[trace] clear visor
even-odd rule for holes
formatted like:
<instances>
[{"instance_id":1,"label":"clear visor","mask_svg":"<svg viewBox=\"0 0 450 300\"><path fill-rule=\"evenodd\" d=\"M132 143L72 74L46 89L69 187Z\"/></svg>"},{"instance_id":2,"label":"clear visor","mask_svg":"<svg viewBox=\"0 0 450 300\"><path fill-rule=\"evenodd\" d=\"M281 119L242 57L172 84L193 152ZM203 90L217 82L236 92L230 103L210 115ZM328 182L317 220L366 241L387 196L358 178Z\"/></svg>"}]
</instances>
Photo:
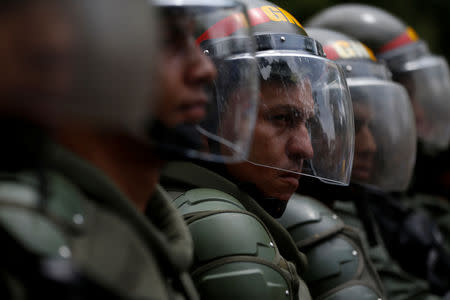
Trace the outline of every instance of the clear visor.
<instances>
[{"instance_id":1,"label":"clear visor","mask_svg":"<svg viewBox=\"0 0 450 300\"><path fill-rule=\"evenodd\" d=\"M344 185L349 183L353 156L354 129L352 105L345 79L341 68L334 62L320 57L288 51L266 51L257 53L260 83L260 106L254 134L252 148L248 159L251 163L276 169L294 174L301 174L318 178L325 182Z\"/></svg>"},{"instance_id":2,"label":"clear visor","mask_svg":"<svg viewBox=\"0 0 450 300\"><path fill-rule=\"evenodd\" d=\"M438 148L444 148L449 144L450 138L450 80L449 69L446 61L443 57L433 56L425 56L416 60L405 63L400 73L396 74L396 79L407 88L412 102L416 121L417 134L425 143Z\"/></svg>"},{"instance_id":3,"label":"clear visor","mask_svg":"<svg viewBox=\"0 0 450 300\"><path fill-rule=\"evenodd\" d=\"M134 134L143 130L150 111L149 98L150 88L149 79L153 70L150 56L154 55L153 39L155 39L152 9L146 0L129 1L113 0L80 0L76 1L46 0L24 1L11 9L28 14L21 28L25 33L22 38L16 40L13 47L17 49L15 58L5 65L5 75L11 78L9 94L3 98L12 99L13 110L30 115L49 125L57 125L61 122L76 122L89 123L108 129L132 130ZM8 75L7 65L16 67L15 72Z\"/></svg>"},{"instance_id":4,"label":"clear visor","mask_svg":"<svg viewBox=\"0 0 450 300\"><path fill-rule=\"evenodd\" d=\"M347 83L350 89L353 105L355 128L355 144L352 174L352 181L376 186L386 191L402 191L406 189L411 178L416 156L416 136L414 116L407 92L402 86L394 82L371 79L348 79Z\"/></svg>"},{"instance_id":5,"label":"clear visor","mask_svg":"<svg viewBox=\"0 0 450 300\"><path fill-rule=\"evenodd\" d=\"M162 99L156 118L173 131L181 138L156 140L154 141L164 148L172 150L190 158L219 162L233 162L242 160L247 156L256 117L258 84L256 62L254 56L254 45L249 30L244 6L232 1L227 1L228 5L222 8L216 5L204 6L192 6L185 8L165 8L164 22L167 29L164 45L163 57L160 68L162 76ZM176 74L178 70L182 75Z\"/></svg>"}]
</instances>

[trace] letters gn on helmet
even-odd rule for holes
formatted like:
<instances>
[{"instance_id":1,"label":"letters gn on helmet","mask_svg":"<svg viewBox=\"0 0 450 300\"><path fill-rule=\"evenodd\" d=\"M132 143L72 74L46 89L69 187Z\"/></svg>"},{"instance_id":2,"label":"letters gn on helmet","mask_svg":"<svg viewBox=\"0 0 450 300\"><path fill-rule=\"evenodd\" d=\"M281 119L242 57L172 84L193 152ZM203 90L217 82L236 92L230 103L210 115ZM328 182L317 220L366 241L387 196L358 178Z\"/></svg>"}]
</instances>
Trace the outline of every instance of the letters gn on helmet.
<instances>
[{"instance_id":1,"label":"letters gn on helmet","mask_svg":"<svg viewBox=\"0 0 450 300\"><path fill-rule=\"evenodd\" d=\"M303 28L295 18L283 9L263 1L255 1L248 12L256 40L256 58L258 65L260 88L260 107L255 130L254 141L259 130L264 131L266 139L271 141L272 145L286 144L285 159L278 157L266 155L271 145L252 147L248 159L250 163L286 172L315 177L325 182L344 185L349 183L353 154L354 133L353 114L350 96L342 69L334 62L325 58L320 44L307 36Z\"/></svg>"}]
</instances>

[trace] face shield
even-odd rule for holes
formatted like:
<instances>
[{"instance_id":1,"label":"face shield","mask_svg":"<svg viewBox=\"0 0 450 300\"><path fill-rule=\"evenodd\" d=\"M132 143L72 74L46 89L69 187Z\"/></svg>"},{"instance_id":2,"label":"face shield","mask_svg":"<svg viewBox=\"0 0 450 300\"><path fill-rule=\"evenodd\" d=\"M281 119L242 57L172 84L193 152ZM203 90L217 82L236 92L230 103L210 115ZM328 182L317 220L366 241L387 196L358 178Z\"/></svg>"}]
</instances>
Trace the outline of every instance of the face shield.
<instances>
[{"instance_id":1,"label":"face shield","mask_svg":"<svg viewBox=\"0 0 450 300\"><path fill-rule=\"evenodd\" d=\"M387 191L402 191L406 189L411 178L415 162L416 152L416 136L414 116L406 90L399 84L385 80L366 78L349 78L347 81L351 94L353 105L355 128L355 150L352 173L352 182L367 184L375 186Z\"/></svg>"},{"instance_id":2,"label":"face shield","mask_svg":"<svg viewBox=\"0 0 450 300\"><path fill-rule=\"evenodd\" d=\"M3 114L10 114L35 120L46 126L56 126L62 123L81 123L107 129L122 130L135 134L144 131L146 120L149 116L149 94L150 86L148 80L151 76L152 66L149 56L153 55L152 39L154 36L151 9L146 1L97 0L93 1L83 0L77 1L37 0L18 3L7 9L15 12L16 17L9 28L11 35L20 37L9 44L15 51L15 56L4 64L9 81L3 92L1 108Z\"/></svg>"},{"instance_id":3,"label":"face shield","mask_svg":"<svg viewBox=\"0 0 450 300\"><path fill-rule=\"evenodd\" d=\"M437 149L441 149L448 146L450 139L450 78L448 65L444 57L431 55L423 42L419 42L408 47L413 50L413 57L404 57L394 64L394 60L400 56L387 57L389 62L393 65L392 70L394 75L394 79L403 85L408 91L415 114L417 133L420 139L426 144Z\"/></svg>"},{"instance_id":4,"label":"face shield","mask_svg":"<svg viewBox=\"0 0 450 300\"><path fill-rule=\"evenodd\" d=\"M162 1L160 5L165 32L163 40L163 62L160 66L161 82L161 99L159 108L155 114L158 121L152 130L152 138L157 149L171 155L178 155L183 158L198 159L217 162L231 162L240 161L246 157L249 148L256 115L258 85L256 63L254 56L254 44L249 30L245 7L241 4L233 1L222 0L220 1L185 1L174 3Z\"/></svg>"},{"instance_id":5,"label":"face shield","mask_svg":"<svg viewBox=\"0 0 450 300\"><path fill-rule=\"evenodd\" d=\"M315 177L325 182L344 185L349 183L353 154L354 131L352 105L348 90L342 70L336 63L317 55L304 54L299 51L280 50L257 51L256 58L258 63L260 83L260 106L253 139L253 144L248 161L254 164L292 173Z\"/></svg>"}]
</instances>

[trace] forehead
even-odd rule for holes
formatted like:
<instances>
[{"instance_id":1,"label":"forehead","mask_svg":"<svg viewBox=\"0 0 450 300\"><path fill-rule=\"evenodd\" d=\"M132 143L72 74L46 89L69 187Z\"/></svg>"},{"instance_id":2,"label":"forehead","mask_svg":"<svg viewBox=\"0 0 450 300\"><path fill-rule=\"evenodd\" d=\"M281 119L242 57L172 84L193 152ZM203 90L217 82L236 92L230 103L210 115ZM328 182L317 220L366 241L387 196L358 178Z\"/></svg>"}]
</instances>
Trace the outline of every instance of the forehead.
<instances>
[{"instance_id":1,"label":"forehead","mask_svg":"<svg viewBox=\"0 0 450 300\"><path fill-rule=\"evenodd\" d=\"M260 93L261 103L267 106L284 105L288 105L297 107L301 108L307 106L311 106L313 102L312 89L309 79L305 79L297 82L275 81L265 81L261 83Z\"/></svg>"},{"instance_id":2,"label":"forehead","mask_svg":"<svg viewBox=\"0 0 450 300\"><path fill-rule=\"evenodd\" d=\"M23 42L44 43L49 41L60 40L66 41L69 35L72 36L76 22L67 6L63 3L58 3L54 1L32 1L11 7L2 12L0 16L0 30L3 39L7 33L13 36L15 41Z\"/></svg>"},{"instance_id":3,"label":"forehead","mask_svg":"<svg viewBox=\"0 0 450 300\"><path fill-rule=\"evenodd\" d=\"M353 102L353 109L355 118L359 120L370 120L374 118L374 114L373 110L369 104L364 102L355 102L357 101Z\"/></svg>"},{"instance_id":4,"label":"forehead","mask_svg":"<svg viewBox=\"0 0 450 300\"><path fill-rule=\"evenodd\" d=\"M176 27L176 28L185 26L193 23L191 22L195 22L198 17L196 19L195 15L187 11L180 11L174 10L176 11L165 10L167 11L163 11L163 13L160 17L164 24L164 27L168 26L169 28L172 27Z\"/></svg>"},{"instance_id":5,"label":"forehead","mask_svg":"<svg viewBox=\"0 0 450 300\"><path fill-rule=\"evenodd\" d=\"M33 1L19 1L15 4L11 4L3 8L0 12L0 21L4 22L13 21L19 21L19 17L21 22L27 21L30 22L37 22L45 24L51 22L56 18L60 18L62 17L67 18L70 14L70 7L64 1L46 0L35 0ZM51 20L47 20L48 17Z\"/></svg>"}]
</instances>

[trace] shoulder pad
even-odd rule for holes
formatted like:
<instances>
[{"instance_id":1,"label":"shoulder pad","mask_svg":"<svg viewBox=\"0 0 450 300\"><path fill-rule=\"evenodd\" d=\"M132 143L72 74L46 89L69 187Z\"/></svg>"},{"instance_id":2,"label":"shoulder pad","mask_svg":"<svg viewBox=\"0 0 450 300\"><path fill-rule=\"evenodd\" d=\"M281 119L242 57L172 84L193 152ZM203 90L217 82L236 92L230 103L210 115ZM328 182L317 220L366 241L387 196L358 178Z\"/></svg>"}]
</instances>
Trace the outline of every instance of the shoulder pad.
<instances>
[{"instance_id":1,"label":"shoulder pad","mask_svg":"<svg viewBox=\"0 0 450 300\"><path fill-rule=\"evenodd\" d=\"M298 247L309 245L327 237L343 229L344 225L343 221L331 210L316 199L304 196L295 193L289 201L284 214L278 221L288 230Z\"/></svg>"},{"instance_id":2,"label":"shoulder pad","mask_svg":"<svg viewBox=\"0 0 450 300\"><path fill-rule=\"evenodd\" d=\"M188 191L178 197L174 200L174 204L183 215L193 213L204 211L219 210L236 210L245 211L244 207L237 199L230 195L216 189L202 188L197 188Z\"/></svg>"},{"instance_id":3,"label":"shoulder pad","mask_svg":"<svg viewBox=\"0 0 450 300\"><path fill-rule=\"evenodd\" d=\"M333 210L337 211L341 214L349 215L354 216L358 213L357 212L354 204L353 201L347 201L337 200L339 201L335 201L333 205Z\"/></svg>"},{"instance_id":4,"label":"shoulder pad","mask_svg":"<svg viewBox=\"0 0 450 300\"><path fill-rule=\"evenodd\" d=\"M280 269L279 264L281 257L273 239L265 225L254 215L246 210L238 200L230 195L214 189L199 188L188 191L174 200L175 204L185 216L190 215L187 221L194 243L194 251L195 269L193 277L200 294L204 297L210 299L273 299L273 295L281 296L285 299L289 299L293 292L290 287L285 272Z\"/></svg>"},{"instance_id":5,"label":"shoulder pad","mask_svg":"<svg viewBox=\"0 0 450 300\"><path fill-rule=\"evenodd\" d=\"M64 256L70 254L65 231L69 229L80 230L83 222L83 212L81 198L78 191L61 177L53 174L48 174L48 197L42 204L37 178L32 174L0 174L0 222L1 230L8 234L28 251L41 255L55 256L60 255Z\"/></svg>"},{"instance_id":6,"label":"shoulder pad","mask_svg":"<svg viewBox=\"0 0 450 300\"><path fill-rule=\"evenodd\" d=\"M381 296L376 293L372 288L366 285L362 284L354 284L356 285L347 286L339 290L332 293L332 294L321 299L326 300L343 300L353 299L376 300L382 300Z\"/></svg>"},{"instance_id":7,"label":"shoulder pad","mask_svg":"<svg viewBox=\"0 0 450 300\"><path fill-rule=\"evenodd\" d=\"M219 265L206 271L199 275L193 275L196 286L202 298L219 300L240 299L252 299L265 300L278 299L289 300L294 299L294 293L281 273L275 270L269 265L256 262L244 261L240 261L236 260L225 264ZM309 299L301 295L300 299Z\"/></svg>"},{"instance_id":8,"label":"shoulder pad","mask_svg":"<svg viewBox=\"0 0 450 300\"><path fill-rule=\"evenodd\" d=\"M56 174L50 174L49 179L49 190L48 209L51 213L65 221L69 224L74 224L78 230L83 223L80 219L82 220L85 213L83 205L85 198L80 189L63 177Z\"/></svg>"},{"instance_id":9,"label":"shoulder pad","mask_svg":"<svg viewBox=\"0 0 450 300\"><path fill-rule=\"evenodd\" d=\"M333 205L333 209L345 223L346 225L351 226L360 230L361 230L362 234L364 234L364 227L359 217L358 216L357 210L353 201L345 201L337 200L339 201L335 201Z\"/></svg>"},{"instance_id":10,"label":"shoulder pad","mask_svg":"<svg viewBox=\"0 0 450 300\"><path fill-rule=\"evenodd\" d=\"M240 211L224 211L220 212L213 212L209 214L203 214L196 218L191 218L188 223L189 228L193 237L195 250L195 258L197 262L202 263L221 257L234 255L258 257L271 262L277 258L277 252L275 248L275 243L265 227L254 215Z\"/></svg>"},{"instance_id":11,"label":"shoulder pad","mask_svg":"<svg viewBox=\"0 0 450 300\"><path fill-rule=\"evenodd\" d=\"M202 214L197 218L190 219L188 225L194 241L194 257L196 269L193 273L193 277L200 294L206 299L282 299L293 299L289 296L294 293L289 283L291 278L278 265L280 258L276 245L265 227L256 217L243 211L213 211L209 214Z\"/></svg>"},{"instance_id":12,"label":"shoulder pad","mask_svg":"<svg viewBox=\"0 0 450 300\"><path fill-rule=\"evenodd\" d=\"M0 211L0 223L2 228L0 230L5 231L24 248L29 252L45 256L56 256L65 253L60 253L60 251L67 251L67 242L62 231L51 222L49 221L47 217L35 211L14 207L2 207Z\"/></svg>"},{"instance_id":13,"label":"shoulder pad","mask_svg":"<svg viewBox=\"0 0 450 300\"><path fill-rule=\"evenodd\" d=\"M190 230L193 237L195 246L196 259L200 264L215 258L230 255L239 255L262 256L272 262L275 255L274 243L267 229L257 217L247 211L237 199L219 190L203 188L189 190L174 200L176 206L182 214L191 216L187 221Z\"/></svg>"},{"instance_id":14,"label":"shoulder pad","mask_svg":"<svg viewBox=\"0 0 450 300\"><path fill-rule=\"evenodd\" d=\"M313 295L320 295L342 284L347 283L359 276L358 271L361 271L364 261L358 247L352 241L339 234L311 246L303 249L308 259L308 267L307 272L303 275Z\"/></svg>"}]
</instances>

